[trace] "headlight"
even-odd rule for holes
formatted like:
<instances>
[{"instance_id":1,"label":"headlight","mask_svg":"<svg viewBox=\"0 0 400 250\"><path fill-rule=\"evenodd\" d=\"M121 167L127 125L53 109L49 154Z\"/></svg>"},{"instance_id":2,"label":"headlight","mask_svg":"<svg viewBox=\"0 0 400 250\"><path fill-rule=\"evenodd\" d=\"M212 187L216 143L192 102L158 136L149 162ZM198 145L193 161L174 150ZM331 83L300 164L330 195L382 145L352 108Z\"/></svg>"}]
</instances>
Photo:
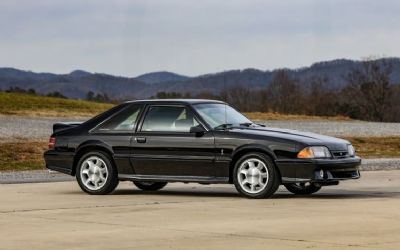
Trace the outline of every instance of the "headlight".
<instances>
[{"instance_id":1,"label":"headlight","mask_svg":"<svg viewBox=\"0 0 400 250\"><path fill-rule=\"evenodd\" d=\"M312 147L307 147L300 151L297 156L299 158L331 158L331 155L328 148L324 146L310 146Z\"/></svg>"},{"instance_id":2,"label":"headlight","mask_svg":"<svg viewBox=\"0 0 400 250\"><path fill-rule=\"evenodd\" d=\"M349 156L354 156L355 155L355 151L354 147L350 144L346 147L348 148L348 152Z\"/></svg>"}]
</instances>

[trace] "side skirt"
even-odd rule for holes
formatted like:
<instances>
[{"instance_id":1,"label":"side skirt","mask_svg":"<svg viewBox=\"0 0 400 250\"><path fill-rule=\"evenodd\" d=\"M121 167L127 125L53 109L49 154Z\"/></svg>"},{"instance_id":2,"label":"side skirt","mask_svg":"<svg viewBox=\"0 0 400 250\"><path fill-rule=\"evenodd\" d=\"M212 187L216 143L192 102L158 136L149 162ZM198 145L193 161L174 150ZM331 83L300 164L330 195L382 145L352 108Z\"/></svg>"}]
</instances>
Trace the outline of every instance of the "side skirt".
<instances>
[{"instance_id":1,"label":"side skirt","mask_svg":"<svg viewBox=\"0 0 400 250\"><path fill-rule=\"evenodd\" d=\"M135 175L123 174L119 174L118 176L119 180L124 181L149 181L170 182L188 182L217 184L220 183L229 183L229 178L227 177L213 177L191 176L176 176L148 175Z\"/></svg>"}]
</instances>

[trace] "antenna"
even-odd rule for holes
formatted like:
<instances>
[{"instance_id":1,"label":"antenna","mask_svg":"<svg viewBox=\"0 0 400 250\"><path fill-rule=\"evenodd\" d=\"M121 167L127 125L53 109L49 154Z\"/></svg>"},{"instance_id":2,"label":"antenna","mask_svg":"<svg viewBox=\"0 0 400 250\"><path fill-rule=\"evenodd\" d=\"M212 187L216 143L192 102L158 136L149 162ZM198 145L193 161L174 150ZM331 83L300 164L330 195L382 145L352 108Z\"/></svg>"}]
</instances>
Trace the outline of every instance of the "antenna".
<instances>
[{"instance_id":1,"label":"antenna","mask_svg":"<svg viewBox=\"0 0 400 250\"><path fill-rule=\"evenodd\" d=\"M225 109L225 124L229 123L227 121L227 96L226 81L226 71L224 71L223 74L223 81L224 95L224 99L225 105L224 103L225 107L224 105Z\"/></svg>"}]
</instances>

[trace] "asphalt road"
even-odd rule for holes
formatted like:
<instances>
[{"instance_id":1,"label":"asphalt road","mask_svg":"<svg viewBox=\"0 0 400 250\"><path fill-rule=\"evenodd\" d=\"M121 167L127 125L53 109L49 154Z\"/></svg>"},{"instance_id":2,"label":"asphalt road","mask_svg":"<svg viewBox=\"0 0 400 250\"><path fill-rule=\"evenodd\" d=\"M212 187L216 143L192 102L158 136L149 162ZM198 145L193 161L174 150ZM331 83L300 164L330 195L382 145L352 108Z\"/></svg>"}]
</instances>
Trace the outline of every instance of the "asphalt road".
<instances>
[{"instance_id":1,"label":"asphalt road","mask_svg":"<svg viewBox=\"0 0 400 250\"><path fill-rule=\"evenodd\" d=\"M340 186L327 187L319 193L306 197L292 195L282 189L272 199L252 200L240 197L231 185L169 184L163 191L147 193L135 189L131 183L122 183L113 195L103 196L92 196L82 193L75 182L70 182L0 185L0 249L247 249L304 249L308 248L329 249L400 249L400 170L363 172L360 180L343 182Z\"/></svg>"}]
</instances>

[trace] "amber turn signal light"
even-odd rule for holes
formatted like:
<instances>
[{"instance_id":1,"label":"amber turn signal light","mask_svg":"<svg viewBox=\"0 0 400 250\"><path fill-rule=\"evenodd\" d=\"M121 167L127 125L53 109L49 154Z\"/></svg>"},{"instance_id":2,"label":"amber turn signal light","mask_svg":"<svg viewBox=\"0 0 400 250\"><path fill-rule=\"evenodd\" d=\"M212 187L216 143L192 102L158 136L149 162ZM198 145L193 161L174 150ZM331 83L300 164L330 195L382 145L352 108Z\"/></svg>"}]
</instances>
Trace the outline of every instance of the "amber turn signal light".
<instances>
[{"instance_id":1,"label":"amber turn signal light","mask_svg":"<svg viewBox=\"0 0 400 250\"><path fill-rule=\"evenodd\" d=\"M309 146L311 147L307 147L300 151L297 156L299 158L330 158L331 156L330 152L328 148L324 146Z\"/></svg>"},{"instance_id":2,"label":"amber turn signal light","mask_svg":"<svg viewBox=\"0 0 400 250\"><path fill-rule=\"evenodd\" d=\"M305 148L298 153L297 157L300 158L314 158L314 154L313 150L309 147L307 147Z\"/></svg>"}]
</instances>

